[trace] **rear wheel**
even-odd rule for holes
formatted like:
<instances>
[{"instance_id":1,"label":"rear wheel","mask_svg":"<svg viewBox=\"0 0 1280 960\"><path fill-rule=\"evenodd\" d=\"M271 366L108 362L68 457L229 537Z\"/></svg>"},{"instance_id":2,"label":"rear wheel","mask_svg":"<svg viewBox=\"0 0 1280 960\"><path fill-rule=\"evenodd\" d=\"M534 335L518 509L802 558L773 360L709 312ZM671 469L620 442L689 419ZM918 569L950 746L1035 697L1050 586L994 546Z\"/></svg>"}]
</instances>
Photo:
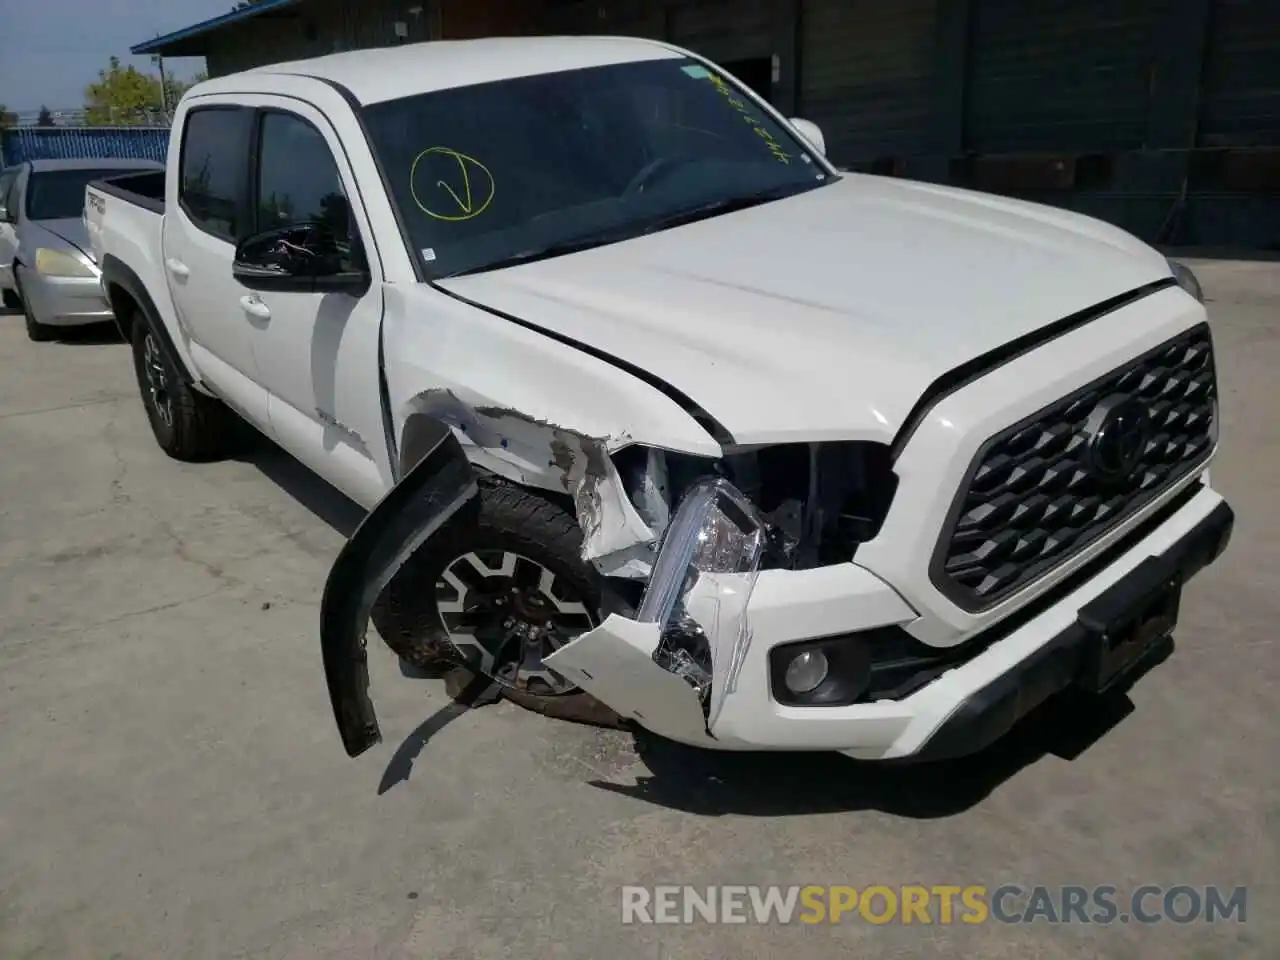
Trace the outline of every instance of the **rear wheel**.
<instances>
[{"instance_id":1,"label":"rear wheel","mask_svg":"<svg viewBox=\"0 0 1280 960\"><path fill-rule=\"evenodd\" d=\"M534 493L488 477L481 481L479 524L443 529L399 571L379 600L374 621L390 648L414 667L440 676L462 662L470 673L492 677L506 699L539 713L561 719L612 726L621 722L615 713L544 664L543 658L598 624L600 596L597 575L580 557L582 537L574 516Z\"/></svg>"},{"instance_id":2,"label":"rear wheel","mask_svg":"<svg viewBox=\"0 0 1280 960\"><path fill-rule=\"evenodd\" d=\"M182 461L196 462L216 459L228 451L236 424L236 417L224 404L193 389L176 370L161 347L159 339L144 318L135 315L132 325L132 349L136 375L145 409L156 441L169 456Z\"/></svg>"}]
</instances>

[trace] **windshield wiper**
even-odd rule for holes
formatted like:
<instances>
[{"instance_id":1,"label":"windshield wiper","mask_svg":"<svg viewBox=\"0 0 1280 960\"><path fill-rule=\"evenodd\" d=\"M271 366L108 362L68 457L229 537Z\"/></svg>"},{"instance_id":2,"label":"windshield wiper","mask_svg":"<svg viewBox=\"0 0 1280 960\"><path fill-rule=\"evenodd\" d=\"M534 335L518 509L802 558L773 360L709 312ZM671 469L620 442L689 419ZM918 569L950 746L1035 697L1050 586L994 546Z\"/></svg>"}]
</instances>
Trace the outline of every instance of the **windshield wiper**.
<instances>
[{"instance_id":1,"label":"windshield wiper","mask_svg":"<svg viewBox=\"0 0 1280 960\"><path fill-rule=\"evenodd\" d=\"M539 247L529 249L498 260L451 274L441 280L496 270L578 252L649 234L677 226L752 207L808 191L832 181L827 180L797 185L791 184L765 191L715 200L676 212L641 220L608 230L591 233Z\"/></svg>"},{"instance_id":2,"label":"windshield wiper","mask_svg":"<svg viewBox=\"0 0 1280 960\"><path fill-rule=\"evenodd\" d=\"M805 184L799 187L793 184L751 194L720 199L637 224L637 235L651 233L760 205L807 191L826 182L816 180L813 185Z\"/></svg>"},{"instance_id":3,"label":"windshield wiper","mask_svg":"<svg viewBox=\"0 0 1280 960\"><path fill-rule=\"evenodd\" d=\"M589 234L519 252L507 257L475 267L459 271L441 279L446 279L495 270L569 254L613 243L636 235L634 230L629 227L621 230L617 229Z\"/></svg>"}]
</instances>

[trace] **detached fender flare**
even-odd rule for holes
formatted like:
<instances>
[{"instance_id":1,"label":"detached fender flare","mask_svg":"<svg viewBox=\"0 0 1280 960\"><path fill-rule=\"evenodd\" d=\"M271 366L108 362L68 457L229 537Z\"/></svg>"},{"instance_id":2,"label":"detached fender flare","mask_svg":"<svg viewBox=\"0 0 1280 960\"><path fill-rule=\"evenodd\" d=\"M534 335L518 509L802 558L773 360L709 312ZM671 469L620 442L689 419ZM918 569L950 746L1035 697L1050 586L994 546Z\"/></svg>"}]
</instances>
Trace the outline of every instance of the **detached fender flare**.
<instances>
[{"instance_id":1,"label":"detached fender flare","mask_svg":"<svg viewBox=\"0 0 1280 960\"><path fill-rule=\"evenodd\" d=\"M170 333L144 283L130 267L116 257L107 254L100 266L104 296L111 285L119 286L134 300L142 314L143 318L157 338L171 365L188 385L194 384L196 380L173 341ZM112 307L118 331L125 340L130 340L130 332L116 310L116 305L108 295L108 302Z\"/></svg>"},{"instance_id":2,"label":"detached fender flare","mask_svg":"<svg viewBox=\"0 0 1280 960\"><path fill-rule=\"evenodd\" d=\"M435 428L424 422L415 429L417 461L363 520L337 557L327 579L321 605L320 637L327 685L336 722L347 754L355 758L382 740L369 692L366 635L373 604L392 577L416 550L447 522L474 522L479 510L477 477L458 439L445 424L435 421Z\"/></svg>"}]
</instances>

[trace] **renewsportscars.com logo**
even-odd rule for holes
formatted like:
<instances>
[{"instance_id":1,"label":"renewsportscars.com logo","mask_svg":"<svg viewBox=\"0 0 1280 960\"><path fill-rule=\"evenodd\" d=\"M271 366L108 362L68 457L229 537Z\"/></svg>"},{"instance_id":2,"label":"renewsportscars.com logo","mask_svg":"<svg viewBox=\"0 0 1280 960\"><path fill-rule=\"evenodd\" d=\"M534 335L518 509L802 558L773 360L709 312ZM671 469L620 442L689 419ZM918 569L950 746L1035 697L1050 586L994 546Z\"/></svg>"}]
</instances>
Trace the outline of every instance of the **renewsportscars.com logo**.
<instances>
[{"instance_id":1,"label":"renewsportscars.com logo","mask_svg":"<svg viewBox=\"0 0 1280 960\"><path fill-rule=\"evenodd\" d=\"M1021 924L1210 923L1247 921L1247 887L1141 885L1124 895L1116 886L1023 886L1007 884L990 889L980 885L875 885L862 888L843 885L757 886L750 885L622 887L621 922L631 924L753 923L758 924L835 924L845 922L920 924Z\"/></svg>"}]
</instances>

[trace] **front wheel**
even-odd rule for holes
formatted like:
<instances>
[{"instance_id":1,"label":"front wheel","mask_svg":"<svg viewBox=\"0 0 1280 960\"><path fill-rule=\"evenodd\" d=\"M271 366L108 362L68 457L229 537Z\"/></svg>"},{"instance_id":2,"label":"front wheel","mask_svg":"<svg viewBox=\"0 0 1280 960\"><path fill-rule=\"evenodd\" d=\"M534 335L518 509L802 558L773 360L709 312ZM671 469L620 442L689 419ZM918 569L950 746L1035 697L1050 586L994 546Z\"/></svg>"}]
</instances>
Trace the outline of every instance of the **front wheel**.
<instances>
[{"instance_id":1,"label":"front wheel","mask_svg":"<svg viewBox=\"0 0 1280 960\"><path fill-rule=\"evenodd\" d=\"M20 285L13 295L17 302L15 306L23 311L26 332L29 340L33 342L49 342L57 338L58 332L57 328L40 322L35 315L29 302L22 294ZM15 282L17 282L17 268L15 264L14 270ZM6 304L10 303L6 291Z\"/></svg>"},{"instance_id":2,"label":"front wheel","mask_svg":"<svg viewBox=\"0 0 1280 960\"><path fill-rule=\"evenodd\" d=\"M394 577L375 608L375 621L387 645L411 666L438 674L462 661L470 672L493 678L505 698L535 712L561 719L616 727L621 719L610 709L543 664L543 658L599 623L600 591L596 572L581 559L582 536L575 518L561 507L531 492L492 478L481 480L479 523L442 529Z\"/></svg>"}]
</instances>

